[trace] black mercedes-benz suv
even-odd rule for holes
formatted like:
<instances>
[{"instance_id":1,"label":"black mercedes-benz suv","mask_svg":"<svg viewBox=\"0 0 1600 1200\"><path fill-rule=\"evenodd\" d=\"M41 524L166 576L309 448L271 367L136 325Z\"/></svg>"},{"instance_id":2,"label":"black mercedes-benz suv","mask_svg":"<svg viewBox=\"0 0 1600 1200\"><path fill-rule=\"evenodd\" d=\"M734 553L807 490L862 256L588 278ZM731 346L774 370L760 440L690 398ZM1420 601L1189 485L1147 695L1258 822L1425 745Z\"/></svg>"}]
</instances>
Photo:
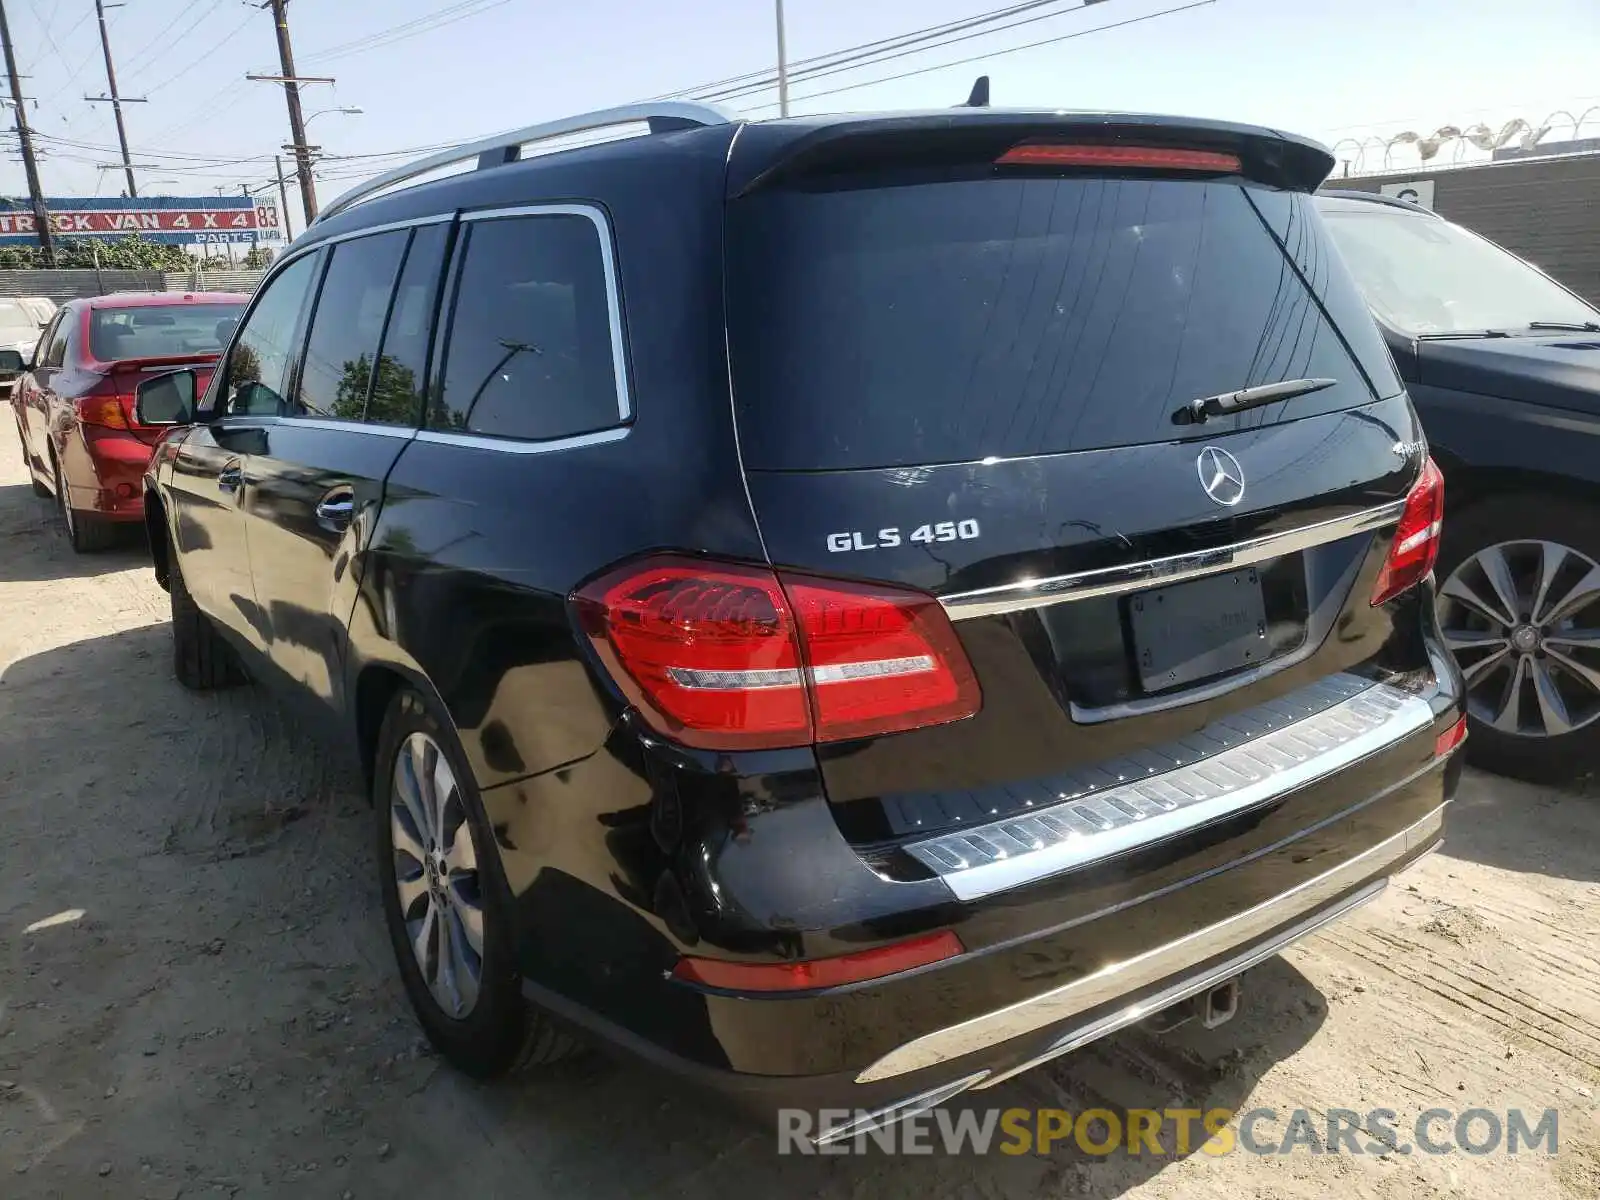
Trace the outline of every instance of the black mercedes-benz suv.
<instances>
[{"instance_id":1,"label":"black mercedes-benz suv","mask_svg":"<svg viewBox=\"0 0 1600 1200\"><path fill-rule=\"evenodd\" d=\"M757 1104L838 1105L858 1112L840 1136L994 1083L1159 1009L1222 994L1247 967L1367 899L1438 840L1457 776L1461 683L1436 627L1430 572L1440 538L1443 489L1391 360L1309 197L1332 163L1318 145L1259 128L1142 116L984 111L744 122L698 105L669 103L570 119L447 152L378 179L331 205L266 278L202 397L184 371L142 385L140 419L173 423L146 480L155 575L171 593L176 675L193 688L247 676L275 685L360 759L370 783L387 920L404 986L429 1037L453 1063L482 1076L558 1057L581 1029ZM525 156L523 146L633 123L638 135ZM417 177L465 161L476 168L427 183Z\"/></svg>"}]
</instances>

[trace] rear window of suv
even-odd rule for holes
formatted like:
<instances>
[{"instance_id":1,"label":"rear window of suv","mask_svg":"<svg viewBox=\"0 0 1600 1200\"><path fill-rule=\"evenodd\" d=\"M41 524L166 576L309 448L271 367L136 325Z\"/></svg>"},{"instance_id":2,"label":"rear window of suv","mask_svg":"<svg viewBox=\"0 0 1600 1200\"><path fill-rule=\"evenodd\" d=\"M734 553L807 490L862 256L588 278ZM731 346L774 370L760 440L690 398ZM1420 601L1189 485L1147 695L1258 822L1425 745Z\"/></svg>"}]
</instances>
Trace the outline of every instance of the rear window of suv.
<instances>
[{"instance_id":1,"label":"rear window of suv","mask_svg":"<svg viewBox=\"0 0 1600 1200\"><path fill-rule=\"evenodd\" d=\"M745 462L754 469L837 469L919 465L1092 449L1215 435L1368 403L1401 391L1389 354L1306 195L1222 182L1074 178L784 188L730 203L728 257L730 354ZM1267 383L1310 377L1337 379L1337 387L1188 427L1174 424L1173 412L1191 400Z\"/></svg>"}]
</instances>

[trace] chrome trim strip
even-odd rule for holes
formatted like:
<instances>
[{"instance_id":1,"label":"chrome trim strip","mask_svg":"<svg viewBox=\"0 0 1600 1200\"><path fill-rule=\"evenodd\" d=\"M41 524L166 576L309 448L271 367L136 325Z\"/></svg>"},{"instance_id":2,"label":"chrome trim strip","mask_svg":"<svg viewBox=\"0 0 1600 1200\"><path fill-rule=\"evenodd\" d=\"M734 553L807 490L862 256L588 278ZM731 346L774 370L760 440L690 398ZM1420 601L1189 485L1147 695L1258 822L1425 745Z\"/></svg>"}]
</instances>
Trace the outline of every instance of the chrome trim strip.
<instances>
[{"instance_id":1,"label":"chrome trim strip","mask_svg":"<svg viewBox=\"0 0 1600 1200\"><path fill-rule=\"evenodd\" d=\"M1170 585L1228 568L1250 565L1373 530L1398 521L1405 504L1403 499L1351 515L1226 546L1156 559L1041 579L1023 581L939 597L950 619L959 620L1030 610L1060 602L1134 591L1159 584Z\"/></svg>"},{"instance_id":2,"label":"chrome trim strip","mask_svg":"<svg viewBox=\"0 0 1600 1200\"><path fill-rule=\"evenodd\" d=\"M608 303L608 322L613 360L619 422L626 422L632 414L631 401L626 364L620 286L608 217L598 206L590 204L537 204L533 204L461 213L462 223L525 216L556 215L580 216L589 220L595 228L603 263Z\"/></svg>"},{"instance_id":3,"label":"chrome trim strip","mask_svg":"<svg viewBox=\"0 0 1600 1200\"><path fill-rule=\"evenodd\" d=\"M270 419L272 426L284 425L297 428L335 430L411 440L420 431L414 426L399 426L390 424L368 423L338 418L324 418L308 416L280 416ZM254 419L260 423L264 418ZM242 418L246 414L236 414Z\"/></svg>"},{"instance_id":4,"label":"chrome trim strip","mask_svg":"<svg viewBox=\"0 0 1600 1200\"><path fill-rule=\"evenodd\" d=\"M494 135L445 150L387 171L345 192L323 208L311 225L327 220L364 199L436 170L490 153L569 135L622 125L648 122L656 117L703 126L721 125L736 119L726 110L714 105L680 101L654 101L575 115Z\"/></svg>"},{"instance_id":5,"label":"chrome trim strip","mask_svg":"<svg viewBox=\"0 0 1600 1200\"><path fill-rule=\"evenodd\" d=\"M515 454L538 454L562 451L619 441L628 435L633 426L627 425L586 434L545 441L527 441L433 430L423 430L417 433L416 441L447 445L463 446Z\"/></svg>"},{"instance_id":6,"label":"chrome trim strip","mask_svg":"<svg viewBox=\"0 0 1600 1200\"><path fill-rule=\"evenodd\" d=\"M456 214L452 211L422 217L388 222L318 239L316 245L333 245L363 237L382 233L434 224L449 222L455 219Z\"/></svg>"},{"instance_id":7,"label":"chrome trim strip","mask_svg":"<svg viewBox=\"0 0 1600 1200\"><path fill-rule=\"evenodd\" d=\"M1249 959L1255 940L1328 905L1377 874L1390 872L1395 864L1435 841L1443 829L1444 804L1416 823L1328 871L1258 905L1178 939L1031 998L911 1040L878 1059L858 1074L857 1083L874 1082L959 1058L1092 1011L1243 946L1251 946L1238 958ZM1304 922L1271 938L1272 953L1313 928ZM1072 1030L1056 1044L1071 1041L1080 1030ZM1148 1011L1140 1004L1132 1021Z\"/></svg>"},{"instance_id":8,"label":"chrome trim strip","mask_svg":"<svg viewBox=\"0 0 1600 1200\"><path fill-rule=\"evenodd\" d=\"M973 900L1087 865L1273 801L1294 790L1324 779L1434 723L1433 710L1427 700L1384 684L1374 684L1349 699L1221 751L1161 773L1147 766L1144 776L1070 800L909 844L904 850L939 876L960 901Z\"/></svg>"},{"instance_id":9,"label":"chrome trim strip","mask_svg":"<svg viewBox=\"0 0 1600 1200\"><path fill-rule=\"evenodd\" d=\"M820 1146L863 1135L873 1130L894 1124L931 1109L976 1085L988 1075L988 1071L981 1071L869 1113L859 1113L846 1123L830 1126L813 1140L813 1144Z\"/></svg>"},{"instance_id":10,"label":"chrome trim strip","mask_svg":"<svg viewBox=\"0 0 1600 1200\"><path fill-rule=\"evenodd\" d=\"M1144 1019L1196 995L1233 979L1277 954L1290 945L1376 899L1388 888L1386 877L1376 881L1348 897L1315 913L1288 929L1221 963L1192 975L1136 1003L1075 1029L1051 1046L1049 1050L994 1077L980 1081L975 1087L985 1088L1027 1071Z\"/></svg>"}]
</instances>

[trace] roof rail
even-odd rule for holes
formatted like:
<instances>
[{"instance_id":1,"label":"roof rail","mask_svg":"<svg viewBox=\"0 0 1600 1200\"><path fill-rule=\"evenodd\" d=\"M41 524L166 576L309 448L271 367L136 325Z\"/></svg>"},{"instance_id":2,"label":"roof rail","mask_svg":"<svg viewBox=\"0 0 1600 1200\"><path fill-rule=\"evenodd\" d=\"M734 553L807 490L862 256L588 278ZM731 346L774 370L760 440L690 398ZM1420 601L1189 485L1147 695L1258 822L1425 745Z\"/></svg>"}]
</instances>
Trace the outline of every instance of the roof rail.
<instances>
[{"instance_id":1,"label":"roof rail","mask_svg":"<svg viewBox=\"0 0 1600 1200\"><path fill-rule=\"evenodd\" d=\"M661 101L623 106L568 117L496 135L434 154L384 173L341 195L321 211L312 224L319 223L384 190L432 171L470 159L478 158L480 168L517 161L521 145L588 131L632 123L648 123L652 132L720 125L737 119L719 106L694 102Z\"/></svg>"}]
</instances>

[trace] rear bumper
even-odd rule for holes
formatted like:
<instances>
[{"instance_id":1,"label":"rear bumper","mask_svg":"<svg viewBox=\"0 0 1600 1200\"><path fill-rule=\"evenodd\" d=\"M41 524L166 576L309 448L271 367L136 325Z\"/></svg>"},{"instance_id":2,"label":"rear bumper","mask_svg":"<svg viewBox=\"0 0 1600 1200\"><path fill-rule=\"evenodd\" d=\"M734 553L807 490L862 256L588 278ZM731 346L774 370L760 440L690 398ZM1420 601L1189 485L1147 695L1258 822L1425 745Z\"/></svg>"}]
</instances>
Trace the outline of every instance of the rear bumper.
<instances>
[{"instance_id":1,"label":"rear bumper","mask_svg":"<svg viewBox=\"0 0 1600 1200\"><path fill-rule=\"evenodd\" d=\"M78 425L69 436L62 451L61 462L72 507L79 512L92 513L111 521L139 521L143 515L143 478L154 448L125 431Z\"/></svg>"},{"instance_id":2,"label":"rear bumper","mask_svg":"<svg viewBox=\"0 0 1600 1200\"><path fill-rule=\"evenodd\" d=\"M857 1069L817 1075L765 1075L732 1070L666 1050L660 1044L536 984L525 985L526 995L596 1036L724 1097L746 1113L765 1119L781 1107L846 1110L855 1118L835 1131L841 1135L897 1120L971 1090L982 1090L1081 1047L1236 976L1382 894L1390 878L1436 848L1442 837L1444 814L1459 771L1459 758L1441 759L1395 790L1394 799L1420 799L1433 807L1369 848L1258 904L1070 982L910 1038ZM726 1039L753 1039L778 1028L763 1021L741 1026L738 1010L768 1010L786 1030L781 1036L832 1041L850 1008L834 999L749 999L714 1009L712 1023ZM885 987L962 990L960 963Z\"/></svg>"},{"instance_id":3,"label":"rear bumper","mask_svg":"<svg viewBox=\"0 0 1600 1200\"><path fill-rule=\"evenodd\" d=\"M1014 1040L1051 1028L1056 1037L1043 1053L983 1078L974 1086L987 1087L1059 1054L1063 1054L1236 975L1379 894L1390 875L1437 844L1443 835L1443 804L1417 822L1329 870L1255 906L1057 988L908 1041L863 1069L856 1078L860 1084L891 1078L997 1049Z\"/></svg>"},{"instance_id":4,"label":"rear bumper","mask_svg":"<svg viewBox=\"0 0 1600 1200\"><path fill-rule=\"evenodd\" d=\"M872 869L842 840L822 797L805 797L801 776L718 777L722 827L691 806L681 854L664 856L652 811L665 787L658 764L628 760L620 733L607 754L484 796L492 821L503 828L508 877L531 881L516 897L519 953L530 996L597 1034L762 1111L788 1106L874 1111L922 1094L989 1085L1230 977L1372 896L1385 879L1436 844L1460 771L1459 754L1435 755L1435 742L1460 716L1458 675L1441 657L1433 686L1409 696L1395 740L1376 747L1359 727L1350 733L1361 757L1342 756L1330 774L1292 774L1291 790L1264 795L1241 790L1245 808L1204 809L1204 822L1062 872L963 900L938 876L905 883ZM952 959L860 985L801 993L741 994L681 983L670 976L679 955L735 958L820 957L942 929L954 929L968 952ZM573 822L580 796L608 801L593 817L606 843L560 869L534 863L535 846L552 844L543 813ZM696 880L716 894L722 926L707 918Z\"/></svg>"}]
</instances>

